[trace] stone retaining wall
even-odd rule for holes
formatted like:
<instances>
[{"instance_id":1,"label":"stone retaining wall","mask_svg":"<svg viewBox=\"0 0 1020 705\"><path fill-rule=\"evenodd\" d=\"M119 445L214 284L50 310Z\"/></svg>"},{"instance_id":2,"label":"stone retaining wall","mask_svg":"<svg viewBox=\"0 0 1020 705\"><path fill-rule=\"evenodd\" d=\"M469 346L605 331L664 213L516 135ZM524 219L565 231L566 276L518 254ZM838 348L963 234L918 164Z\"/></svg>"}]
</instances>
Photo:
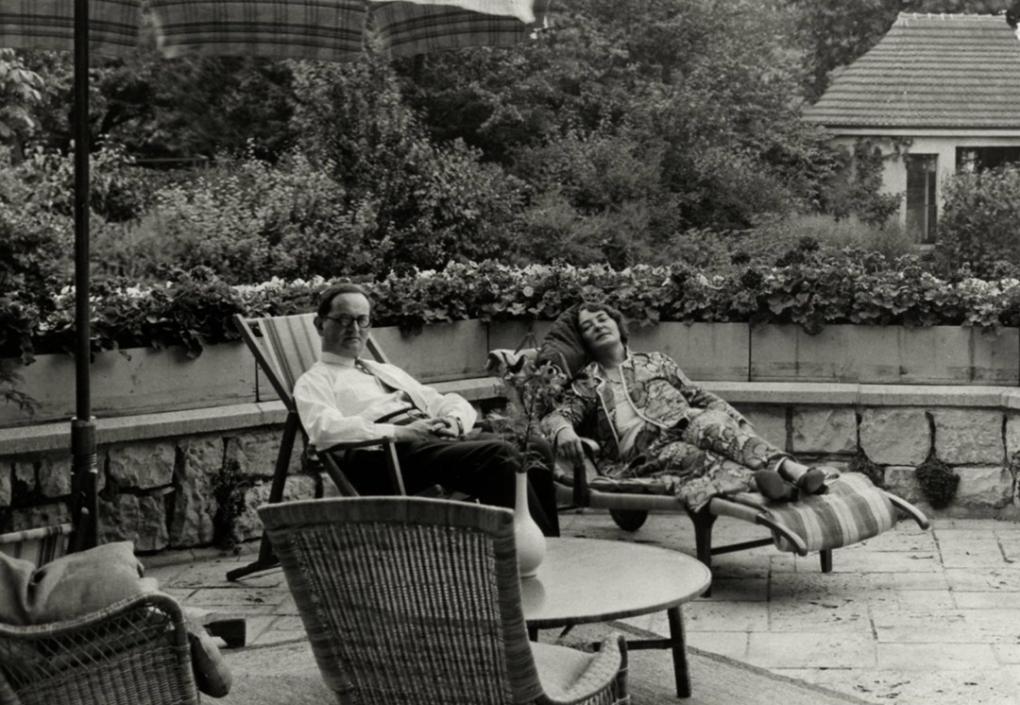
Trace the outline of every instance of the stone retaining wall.
<instances>
[{"instance_id":1,"label":"stone retaining wall","mask_svg":"<svg viewBox=\"0 0 1020 705\"><path fill-rule=\"evenodd\" d=\"M193 435L102 446L98 452L101 542L132 539L138 551L145 552L236 542L258 538L262 529L254 509L266 500L283 426L276 425L214 434ZM65 453L47 452L0 458L0 532L69 521L70 459ZM305 472L299 446L294 453L284 494L288 499L312 498L325 485L317 472Z\"/></svg>"},{"instance_id":2,"label":"stone retaining wall","mask_svg":"<svg viewBox=\"0 0 1020 705\"><path fill-rule=\"evenodd\" d=\"M1018 460L1013 457L1020 449L1020 414L1009 410L958 408L889 407L871 408L805 406L791 405L755 405L744 410L757 429L768 438L785 439L785 448L800 458L827 463L845 469L866 458L886 488L930 513L961 517L1020 519L1020 496L1018 492ZM951 467L960 479L955 498L948 508L940 512L932 511L916 478L915 471L931 454Z\"/></svg>"},{"instance_id":3,"label":"stone retaining wall","mask_svg":"<svg viewBox=\"0 0 1020 705\"><path fill-rule=\"evenodd\" d=\"M706 386L734 402L763 435L807 461L822 461L844 468L865 457L889 489L935 515L1020 519L1015 455L1020 449L1020 393L1014 388L935 391L908 387L884 388L847 385L761 385L732 383ZM102 541L132 539L141 553L252 540L262 531L254 509L267 498L282 428L282 409L261 408L259 413L236 411L237 424L206 409L203 423L188 423L175 416L159 423L119 419L99 429L100 519ZM69 521L70 463L64 442L27 437L0 438L0 532ZM931 453L952 467L960 478L957 496L948 509L932 513L915 478L915 470ZM303 464L299 443L292 459L285 495L288 499L311 498L321 491L331 495L332 483L316 469ZM494 403L493 381L489 378L468 395L475 403Z\"/></svg>"}]
</instances>

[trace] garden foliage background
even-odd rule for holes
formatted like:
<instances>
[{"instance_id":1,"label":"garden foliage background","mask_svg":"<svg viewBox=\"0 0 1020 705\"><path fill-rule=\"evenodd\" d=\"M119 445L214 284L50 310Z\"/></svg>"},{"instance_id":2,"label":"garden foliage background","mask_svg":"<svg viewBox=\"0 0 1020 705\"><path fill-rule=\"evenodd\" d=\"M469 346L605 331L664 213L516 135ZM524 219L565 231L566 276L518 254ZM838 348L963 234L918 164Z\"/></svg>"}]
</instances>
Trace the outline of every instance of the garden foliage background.
<instances>
[{"instance_id":1,"label":"garden foliage background","mask_svg":"<svg viewBox=\"0 0 1020 705\"><path fill-rule=\"evenodd\" d=\"M412 330L433 322L471 318L550 318L583 295L606 294L636 320L793 322L813 331L826 323L1018 325L1016 224L1020 219L1020 175L1010 170L961 177L951 186L936 249L921 255L890 220L900 197L877 194L879 161L866 141L854 146L859 168L850 170L851 153L831 148L823 131L798 120L801 107L822 92L831 71L861 55L881 37L900 11L999 12L1006 0L573 0L555 4L550 26L532 42L509 51L477 49L392 62L371 53L351 64L215 59L161 60L149 46L129 60L103 63L93 68L93 248L95 291L94 349L181 344L197 355L203 344L234 339L231 314L306 310L325 280L350 276L369 283L379 300L377 319ZM69 56L0 50L0 359L71 348L72 148L68 122L71 76Z\"/></svg>"}]
</instances>

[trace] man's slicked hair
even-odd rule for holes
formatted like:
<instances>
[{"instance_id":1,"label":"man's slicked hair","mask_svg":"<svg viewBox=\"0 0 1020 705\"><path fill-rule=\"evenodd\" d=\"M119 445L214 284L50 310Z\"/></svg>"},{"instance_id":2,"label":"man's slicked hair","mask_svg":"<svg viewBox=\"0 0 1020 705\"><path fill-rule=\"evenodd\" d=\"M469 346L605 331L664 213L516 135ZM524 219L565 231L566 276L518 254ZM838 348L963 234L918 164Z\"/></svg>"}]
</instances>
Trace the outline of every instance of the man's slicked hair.
<instances>
[{"instance_id":1,"label":"man's slicked hair","mask_svg":"<svg viewBox=\"0 0 1020 705\"><path fill-rule=\"evenodd\" d=\"M361 286L352 282L342 282L331 286L320 293L317 308L317 313L320 318L324 318L328 316L331 310L333 301L337 296L345 294L359 294L365 297L369 303L371 311L372 300L368 292Z\"/></svg>"}]
</instances>

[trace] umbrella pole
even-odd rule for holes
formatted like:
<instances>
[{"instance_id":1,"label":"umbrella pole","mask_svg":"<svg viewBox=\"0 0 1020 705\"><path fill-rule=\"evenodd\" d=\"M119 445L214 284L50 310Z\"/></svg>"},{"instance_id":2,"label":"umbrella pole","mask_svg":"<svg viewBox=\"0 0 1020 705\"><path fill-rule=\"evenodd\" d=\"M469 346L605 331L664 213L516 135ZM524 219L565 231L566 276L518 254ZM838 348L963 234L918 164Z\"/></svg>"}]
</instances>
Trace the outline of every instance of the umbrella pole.
<instances>
[{"instance_id":1,"label":"umbrella pole","mask_svg":"<svg viewBox=\"0 0 1020 705\"><path fill-rule=\"evenodd\" d=\"M90 306L89 283L90 268L89 253L89 148L89 15L88 0L74 0L74 91L73 124L75 167L74 217L75 239L75 308L76 330L75 352L76 372L76 414L71 423L72 476L72 503L73 532L70 550L77 551L93 547L98 544L97 497L97 468L95 423L91 412L90 385Z\"/></svg>"}]
</instances>

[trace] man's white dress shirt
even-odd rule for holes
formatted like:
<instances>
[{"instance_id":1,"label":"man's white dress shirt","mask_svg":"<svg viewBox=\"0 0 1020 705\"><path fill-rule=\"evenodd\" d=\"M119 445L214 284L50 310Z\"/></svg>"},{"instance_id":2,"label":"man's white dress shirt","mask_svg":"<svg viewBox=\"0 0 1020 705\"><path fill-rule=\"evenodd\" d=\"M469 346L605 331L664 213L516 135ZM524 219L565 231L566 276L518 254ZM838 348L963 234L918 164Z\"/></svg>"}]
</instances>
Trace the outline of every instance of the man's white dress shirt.
<instances>
[{"instance_id":1,"label":"man's white dress shirt","mask_svg":"<svg viewBox=\"0 0 1020 705\"><path fill-rule=\"evenodd\" d=\"M376 419L412 405L431 416L460 419L464 432L471 430L478 414L467 400L456 394L442 394L430 387L420 383L398 367L369 360L358 360L325 352L316 363L298 379L294 389L294 398L302 424L312 444L319 448L327 448L338 443L381 439L395 436L395 425L390 423L375 423Z\"/></svg>"}]
</instances>

